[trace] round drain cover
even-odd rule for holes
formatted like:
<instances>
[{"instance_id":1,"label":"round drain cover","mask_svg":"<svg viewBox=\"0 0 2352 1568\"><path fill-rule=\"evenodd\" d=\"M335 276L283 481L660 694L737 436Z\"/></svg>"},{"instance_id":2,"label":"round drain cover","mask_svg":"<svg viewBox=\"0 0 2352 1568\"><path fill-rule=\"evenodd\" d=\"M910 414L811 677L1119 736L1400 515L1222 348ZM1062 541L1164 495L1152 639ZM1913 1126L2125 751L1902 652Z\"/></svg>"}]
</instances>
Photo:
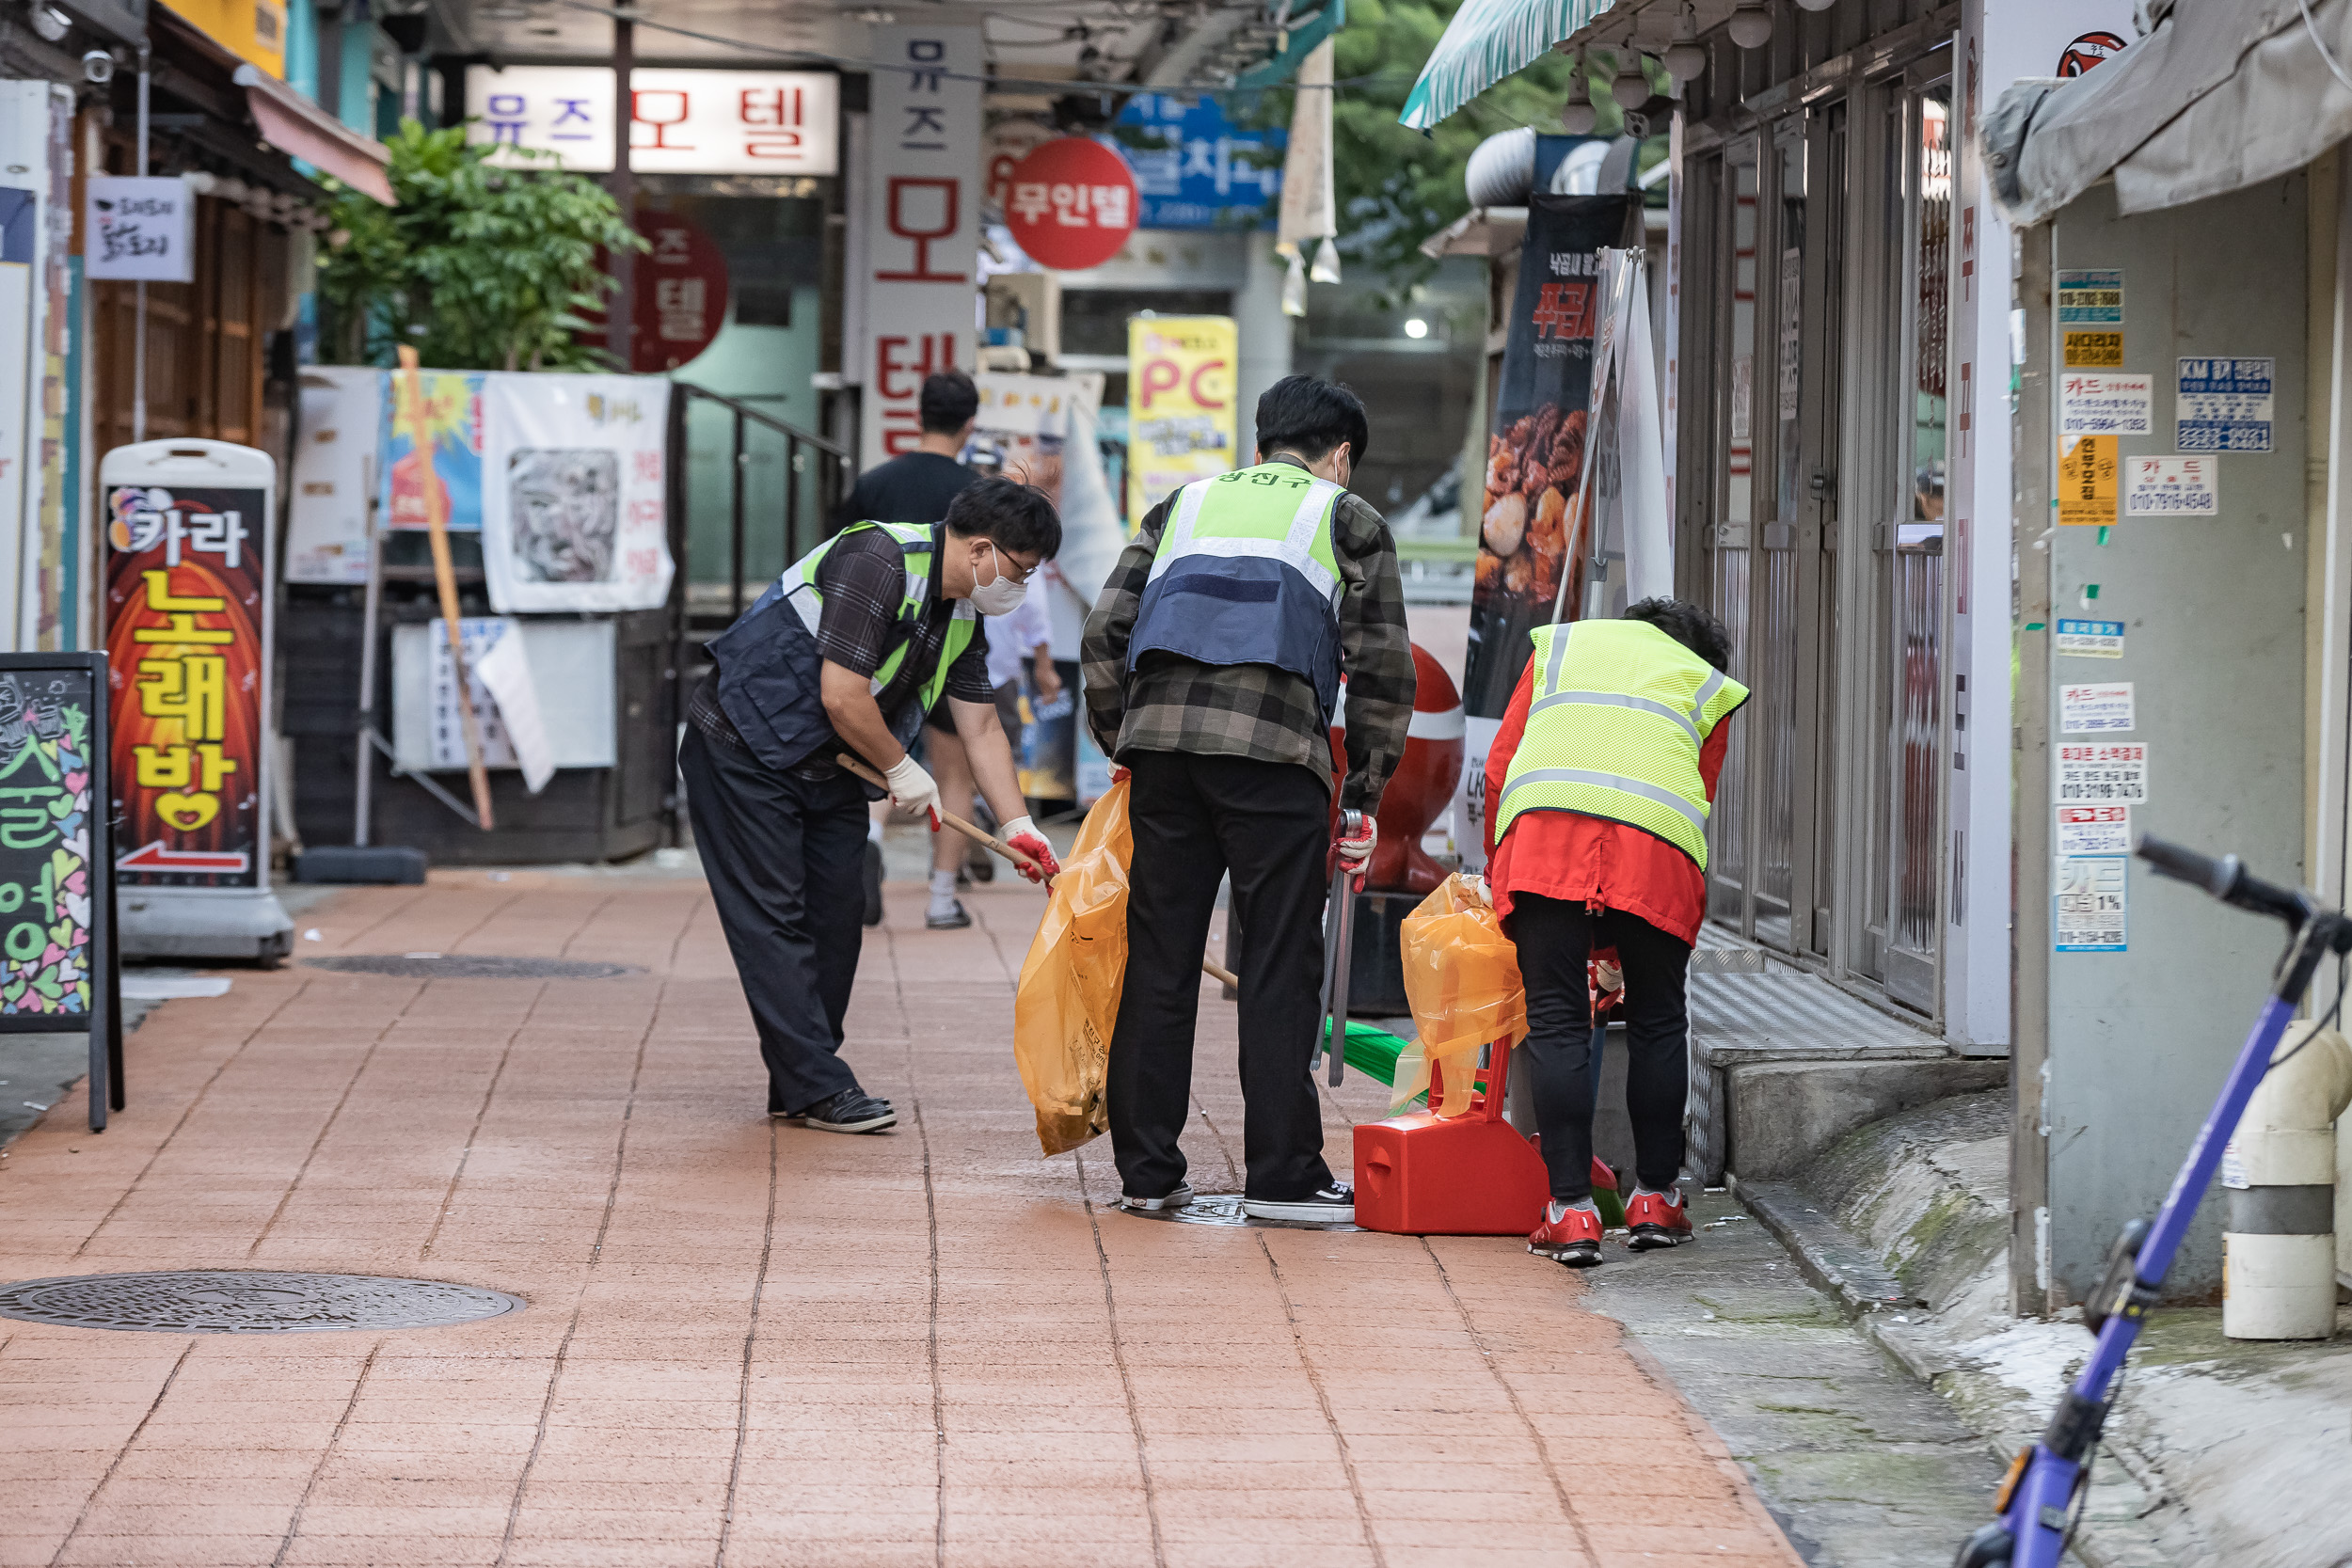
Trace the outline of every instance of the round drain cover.
<instances>
[{"instance_id":1,"label":"round drain cover","mask_svg":"<svg viewBox=\"0 0 2352 1568\"><path fill-rule=\"evenodd\" d=\"M302 960L303 966L342 973L359 973L420 978L598 979L643 973L633 966L609 962L479 955L407 954L332 956Z\"/></svg>"},{"instance_id":2,"label":"round drain cover","mask_svg":"<svg viewBox=\"0 0 2352 1568\"><path fill-rule=\"evenodd\" d=\"M335 1275L230 1271L174 1271L57 1277L0 1285L0 1317L63 1326L191 1334L249 1334L420 1328L455 1324L501 1315L524 1307L519 1298L495 1291L437 1281Z\"/></svg>"}]
</instances>

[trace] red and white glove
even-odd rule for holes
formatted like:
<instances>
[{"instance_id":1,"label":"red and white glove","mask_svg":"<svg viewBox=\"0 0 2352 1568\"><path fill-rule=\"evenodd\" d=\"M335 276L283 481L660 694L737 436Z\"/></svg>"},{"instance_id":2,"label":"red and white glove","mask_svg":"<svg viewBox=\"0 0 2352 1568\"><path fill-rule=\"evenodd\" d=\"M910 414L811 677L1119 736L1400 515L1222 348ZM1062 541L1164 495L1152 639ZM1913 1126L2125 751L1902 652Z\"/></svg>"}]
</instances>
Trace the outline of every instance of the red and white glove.
<instances>
[{"instance_id":1,"label":"red and white glove","mask_svg":"<svg viewBox=\"0 0 2352 1568\"><path fill-rule=\"evenodd\" d=\"M1027 815L1004 825L1003 837L1010 847L1028 857L1030 863L1015 863L1020 874L1034 883L1047 882L1059 874L1061 869L1050 845Z\"/></svg>"},{"instance_id":2,"label":"red and white glove","mask_svg":"<svg viewBox=\"0 0 2352 1568\"><path fill-rule=\"evenodd\" d=\"M1334 846L1338 858L1351 873L1353 889L1361 891L1368 872L1370 860L1376 847L1378 835L1376 820L1369 812L1360 815L1361 837L1345 837L1343 826L1340 831L1341 836L1335 837Z\"/></svg>"},{"instance_id":3,"label":"red and white glove","mask_svg":"<svg viewBox=\"0 0 2352 1568\"><path fill-rule=\"evenodd\" d=\"M1125 782L1131 777L1131 769L1121 765L1114 765L1110 774L1110 779L1113 784Z\"/></svg>"}]
</instances>

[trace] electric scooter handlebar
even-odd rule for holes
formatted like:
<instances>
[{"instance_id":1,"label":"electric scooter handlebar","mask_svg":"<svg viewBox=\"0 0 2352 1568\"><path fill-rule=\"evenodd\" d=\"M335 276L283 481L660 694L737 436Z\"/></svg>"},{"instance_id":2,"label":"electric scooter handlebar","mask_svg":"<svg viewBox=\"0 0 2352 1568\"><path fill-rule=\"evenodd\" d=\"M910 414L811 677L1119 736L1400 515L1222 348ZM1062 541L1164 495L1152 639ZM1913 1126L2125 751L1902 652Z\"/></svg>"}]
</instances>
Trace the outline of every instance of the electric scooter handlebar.
<instances>
[{"instance_id":1,"label":"electric scooter handlebar","mask_svg":"<svg viewBox=\"0 0 2352 1568\"><path fill-rule=\"evenodd\" d=\"M2311 899L2301 892L2269 883L2249 873L2236 854L2214 857L2143 833L2135 851L2159 874L2197 885L2215 897L2240 909L2279 918L2294 927L2300 927L2314 911Z\"/></svg>"}]
</instances>

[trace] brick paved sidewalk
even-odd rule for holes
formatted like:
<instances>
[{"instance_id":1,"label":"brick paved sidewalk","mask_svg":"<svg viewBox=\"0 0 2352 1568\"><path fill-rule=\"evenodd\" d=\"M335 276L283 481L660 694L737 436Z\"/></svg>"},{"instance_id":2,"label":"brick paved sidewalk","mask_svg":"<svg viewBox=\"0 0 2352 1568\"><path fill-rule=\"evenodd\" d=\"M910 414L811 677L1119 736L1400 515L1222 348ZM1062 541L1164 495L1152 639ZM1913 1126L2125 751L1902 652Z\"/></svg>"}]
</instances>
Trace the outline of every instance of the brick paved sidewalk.
<instances>
[{"instance_id":1,"label":"brick paved sidewalk","mask_svg":"<svg viewBox=\"0 0 2352 1568\"><path fill-rule=\"evenodd\" d=\"M744 1565L1298 1565L1796 1563L1730 1459L1610 1322L1581 1308L1577 1281L1507 1240L1434 1240L1162 1223L1120 1215L1106 1146L1043 1162L1009 1052L1011 985L1040 904L1022 884L969 894L972 931L924 932L912 888L867 943L850 1050L865 1084L902 1108L896 1135L853 1139L770 1125L745 1010L700 882L471 873L419 889L352 891L306 917L324 936L297 955L432 951L618 960L644 973L606 980L410 980L306 970L240 974L226 998L168 1003L130 1044L131 1110L93 1137L77 1093L0 1161L0 1279L172 1267L274 1268L429 1276L515 1291L528 1310L459 1328L277 1337L104 1333L0 1321L0 1564ZM1200 1113L1186 1139L1197 1186L1234 1190L1232 1011L1203 1001ZM1333 1164L1344 1164L1347 1118L1379 1114L1378 1086L1356 1083L1330 1114Z\"/></svg>"}]
</instances>

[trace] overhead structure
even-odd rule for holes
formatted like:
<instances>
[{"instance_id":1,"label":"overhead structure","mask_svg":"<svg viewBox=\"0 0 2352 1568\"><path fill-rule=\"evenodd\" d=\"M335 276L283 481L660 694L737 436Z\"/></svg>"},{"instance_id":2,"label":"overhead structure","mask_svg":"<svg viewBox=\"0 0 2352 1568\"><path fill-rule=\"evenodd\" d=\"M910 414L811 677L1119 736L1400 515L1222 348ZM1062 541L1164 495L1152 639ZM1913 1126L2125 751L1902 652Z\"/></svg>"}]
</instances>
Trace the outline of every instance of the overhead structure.
<instances>
[{"instance_id":1,"label":"overhead structure","mask_svg":"<svg viewBox=\"0 0 2352 1568\"><path fill-rule=\"evenodd\" d=\"M2023 82L2003 93L1983 133L1996 194L2016 223L2030 224L2049 217L2102 180L2113 177L2119 210L2125 214L2167 209L2234 191L2298 169L2352 133L2352 0L2179 0L2153 31L2085 75L2064 81Z\"/></svg>"}]
</instances>

